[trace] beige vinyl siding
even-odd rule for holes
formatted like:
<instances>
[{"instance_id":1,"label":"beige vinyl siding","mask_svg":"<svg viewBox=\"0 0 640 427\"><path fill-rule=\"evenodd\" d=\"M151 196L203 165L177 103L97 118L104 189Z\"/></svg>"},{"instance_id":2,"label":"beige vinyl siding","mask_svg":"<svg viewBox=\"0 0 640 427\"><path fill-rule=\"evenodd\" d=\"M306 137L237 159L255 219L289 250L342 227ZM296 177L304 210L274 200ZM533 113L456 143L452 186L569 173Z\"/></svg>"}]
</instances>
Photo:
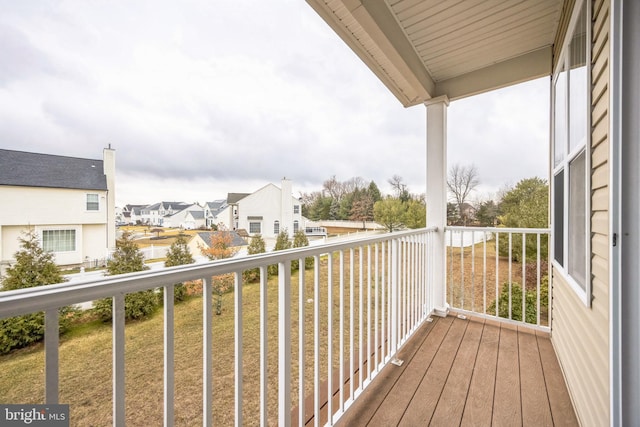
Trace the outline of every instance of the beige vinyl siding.
<instances>
[{"instance_id":1,"label":"beige vinyl siding","mask_svg":"<svg viewBox=\"0 0 640 427\"><path fill-rule=\"evenodd\" d=\"M592 307L588 309L554 268L552 340L567 381L577 415L582 425L609 425L609 216L608 212L609 204L609 112L609 0L597 0L593 3L592 20L591 131L591 251Z\"/></svg>"}]
</instances>

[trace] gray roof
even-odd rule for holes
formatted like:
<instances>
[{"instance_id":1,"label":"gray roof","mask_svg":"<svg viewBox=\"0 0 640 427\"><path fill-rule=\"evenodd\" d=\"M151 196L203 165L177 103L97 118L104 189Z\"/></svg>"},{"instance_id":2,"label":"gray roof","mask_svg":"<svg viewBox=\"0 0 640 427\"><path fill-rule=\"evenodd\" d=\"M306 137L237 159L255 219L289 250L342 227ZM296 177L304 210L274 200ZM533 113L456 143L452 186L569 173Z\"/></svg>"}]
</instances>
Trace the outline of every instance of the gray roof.
<instances>
[{"instance_id":1,"label":"gray roof","mask_svg":"<svg viewBox=\"0 0 640 427\"><path fill-rule=\"evenodd\" d=\"M228 193L227 199L227 203L230 204L234 204L241 200L242 199L250 195L252 193Z\"/></svg>"},{"instance_id":2,"label":"gray roof","mask_svg":"<svg viewBox=\"0 0 640 427\"><path fill-rule=\"evenodd\" d=\"M75 189L96 190L108 190L107 183L102 160L86 159L0 149L0 185Z\"/></svg>"},{"instance_id":3,"label":"gray roof","mask_svg":"<svg viewBox=\"0 0 640 427\"><path fill-rule=\"evenodd\" d=\"M194 219L204 219L204 212L202 211L189 211L189 212Z\"/></svg>"},{"instance_id":4,"label":"gray roof","mask_svg":"<svg viewBox=\"0 0 640 427\"><path fill-rule=\"evenodd\" d=\"M246 246L247 242L234 231L229 231L233 238L230 246ZM201 239L208 244L211 242L211 234L216 234L219 232L215 232L200 232L196 233L201 237Z\"/></svg>"},{"instance_id":5,"label":"gray roof","mask_svg":"<svg viewBox=\"0 0 640 427\"><path fill-rule=\"evenodd\" d=\"M227 203L226 200L220 199L222 200L216 200L212 202L207 202L206 201L205 206L208 206L210 210L215 211L213 210L218 210L224 205Z\"/></svg>"}]
</instances>

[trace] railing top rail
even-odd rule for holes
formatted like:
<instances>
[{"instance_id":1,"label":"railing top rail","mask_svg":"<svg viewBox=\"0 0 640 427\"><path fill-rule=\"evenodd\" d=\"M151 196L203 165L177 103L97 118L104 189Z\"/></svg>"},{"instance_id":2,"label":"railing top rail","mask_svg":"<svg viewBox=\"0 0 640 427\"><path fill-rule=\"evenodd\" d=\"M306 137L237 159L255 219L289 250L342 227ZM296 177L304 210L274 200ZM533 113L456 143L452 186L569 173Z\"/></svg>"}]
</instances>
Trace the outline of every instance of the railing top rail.
<instances>
[{"instance_id":1,"label":"railing top rail","mask_svg":"<svg viewBox=\"0 0 640 427\"><path fill-rule=\"evenodd\" d=\"M550 234L550 228L518 228L496 227L481 227L459 226L446 226L444 230L459 231L470 231L483 232L481 231L496 233L509 233L532 234Z\"/></svg>"},{"instance_id":2,"label":"railing top rail","mask_svg":"<svg viewBox=\"0 0 640 427\"><path fill-rule=\"evenodd\" d=\"M0 292L0 319L94 300L158 287L166 285L242 271L253 268L325 254L331 252L360 247L391 240L423 234L436 231L435 227L413 230L409 230L374 236L366 236L338 242L236 258L150 270L94 279Z\"/></svg>"}]
</instances>

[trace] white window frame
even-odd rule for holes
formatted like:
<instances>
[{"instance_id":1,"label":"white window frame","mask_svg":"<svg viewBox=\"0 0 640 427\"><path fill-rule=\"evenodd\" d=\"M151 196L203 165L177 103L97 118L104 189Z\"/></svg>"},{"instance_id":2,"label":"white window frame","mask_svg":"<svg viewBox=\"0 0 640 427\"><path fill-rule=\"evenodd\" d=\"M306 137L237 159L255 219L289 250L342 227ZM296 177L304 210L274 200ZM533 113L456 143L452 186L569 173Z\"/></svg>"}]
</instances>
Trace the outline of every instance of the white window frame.
<instances>
[{"instance_id":1,"label":"white window frame","mask_svg":"<svg viewBox=\"0 0 640 427\"><path fill-rule=\"evenodd\" d=\"M85 198L85 210L88 212L99 212L100 210L100 195L97 193L86 193ZM92 205L97 203L97 208L95 209L90 209L89 206L91 202ZM94 195L97 200L98 201L89 201L89 197Z\"/></svg>"},{"instance_id":2,"label":"white window frame","mask_svg":"<svg viewBox=\"0 0 640 427\"><path fill-rule=\"evenodd\" d=\"M77 252L78 248L78 234L77 229L73 228L47 228L40 231L40 241L42 242L42 246L43 250L47 252L60 253L72 253ZM73 246L74 246L72 250L55 250L56 248L51 249L45 246L45 233L49 233L52 232L73 232Z\"/></svg>"},{"instance_id":3,"label":"white window frame","mask_svg":"<svg viewBox=\"0 0 640 427\"><path fill-rule=\"evenodd\" d=\"M280 232L280 222L277 220L275 220L274 223L274 235L278 235Z\"/></svg>"},{"instance_id":4,"label":"white window frame","mask_svg":"<svg viewBox=\"0 0 640 427\"><path fill-rule=\"evenodd\" d=\"M551 128L552 144L550 155L550 162L551 176L550 183L552 195L551 202L552 230L555 230L556 221L555 196L556 189L555 180L557 174L563 172L562 241L562 265L556 260L555 247L557 233L552 233L552 252L551 256L552 264L587 307L591 307L592 293L592 287L590 270L591 258L591 142L591 109L587 107L586 116L585 143L571 149L571 125L570 116L571 100L570 91L571 87L570 46L574 32L583 7L585 8L586 36L586 98L587 105L591 106L591 13L590 2L583 0L577 0L575 4L559 57L560 59L555 66L551 88L552 124ZM583 152L585 156L585 175L584 180L585 208L585 243L584 254L585 270L584 285L580 284L569 272L569 265L570 261L569 242L570 163L579 157ZM566 71L564 116L565 120L563 157L556 166L556 147L556 84L561 71Z\"/></svg>"},{"instance_id":5,"label":"white window frame","mask_svg":"<svg viewBox=\"0 0 640 427\"><path fill-rule=\"evenodd\" d=\"M293 225L293 233L297 233L299 230L299 222L298 220L294 220Z\"/></svg>"},{"instance_id":6,"label":"white window frame","mask_svg":"<svg viewBox=\"0 0 640 427\"><path fill-rule=\"evenodd\" d=\"M293 209L293 213L295 214L299 214L300 212L300 205L296 205L298 204L294 205Z\"/></svg>"}]
</instances>

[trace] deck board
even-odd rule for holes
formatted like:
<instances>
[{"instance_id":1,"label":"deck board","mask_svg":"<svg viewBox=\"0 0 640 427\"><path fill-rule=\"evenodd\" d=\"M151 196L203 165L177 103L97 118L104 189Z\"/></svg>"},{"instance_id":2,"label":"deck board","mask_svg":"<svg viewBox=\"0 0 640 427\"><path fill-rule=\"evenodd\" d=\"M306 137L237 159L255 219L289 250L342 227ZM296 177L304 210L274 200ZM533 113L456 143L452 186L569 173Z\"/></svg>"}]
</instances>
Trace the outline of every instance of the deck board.
<instances>
[{"instance_id":1,"label":"deck board","mask_svg":"<svg viewBox=\"0 0 640 427\"><path fill-rule=\"evenodd\" d=\"M519 350L522 404L522 417L524 425L537 425L544 426L553 424L542 368L539 351L535 334L525 333L518 333Z\"/></svg>"},{"instance_id":2,"label":"deck board","mask_svg":"<svg viewBox=\"0 0 640 427\"><path fill-rule=\"evenodd\" d=\"M430 424L436 426L444 426L459 425L462 418L478 350L482 334L482 325L475 322L468 322L465 334L460 345L443 391L441 395L431 420Z\"/></svg>"},{"instance_id":3,"label":"deck board","mask_svg":"<svg viewBox=\"0 0 640 427\"><path fill-rule=\"evenodd\" d=\"M498 352L498 346L500 331L499 327L484 324L482 336L473 372L469 391L466 402L461 426L486 426L491 424L493 409L493 404L495 385L495 380Z\"/></svg>"},{"instance_id":4,"label":"deck board","mask_svg":"<svg viewBox=\"0 0 640 427\"><path fill-rule=\"evenodd\" d=\"M497 365L492 424L496 426L512 427L522 425L519 366L518 349L517 331L506 328L501 328L499 344L498 345L498 360Z\"/></svg>"},{"instance_id":5,"label":"deck board","mask_svg":"<svg viewBox=\"0 0 640 427\"><path fill-rule=\"evenodd\" d=\"M465 332L468 322L455 318L446 336L415 393L415 397L411 401L398 425L403 426L418 426L426 425L430 422L452 367L452 362L455 358L457 352Z\"/></svg>"},{"instance_id":6,"label":"deck board","mask_svg":"<svg viewBox=\"0 0 640 427\"><path fill-rule=\"evenodd\" d=\"M393 425L398 423L413 398L418 387L426 374L426 367L430 366L437 351L440 347L451 325L453 319L450 318L436 323L428 337L423 342L417 354L410 360L405 360L407 367L404 373L398 380L384 401L375 412L374 416L371 420L371 425Z\"/></svg>"},{"instance_id":7,"label":"deck board","mask_svg":"<svg viewBox=\"0 0 640 427\"><path fill-rule=\"evenodd\" d=\"M540 350L540 355L549 402L553 419L555 425L572 426L579 426L569 395L566 391L564 378L550 340L537 336L538 346Z\"/></svg>"},{"instance_id":8,"label":"deck board","mask_svg":"<svg viewBox=\"0 0 640 427\"><path fill-rule=\"evenodd\" d=\"M555 353L548 337L525 327L515 327L509 324L479 319L467 320L449 316L423 325L397 354L405 362L401 367L389 365L383 369L361 396L338 421L337 426L367 425L372 426L458 425L465 426L544 426L548 425L577 426L577 421Z\"/></svg>"}]
</instances>

